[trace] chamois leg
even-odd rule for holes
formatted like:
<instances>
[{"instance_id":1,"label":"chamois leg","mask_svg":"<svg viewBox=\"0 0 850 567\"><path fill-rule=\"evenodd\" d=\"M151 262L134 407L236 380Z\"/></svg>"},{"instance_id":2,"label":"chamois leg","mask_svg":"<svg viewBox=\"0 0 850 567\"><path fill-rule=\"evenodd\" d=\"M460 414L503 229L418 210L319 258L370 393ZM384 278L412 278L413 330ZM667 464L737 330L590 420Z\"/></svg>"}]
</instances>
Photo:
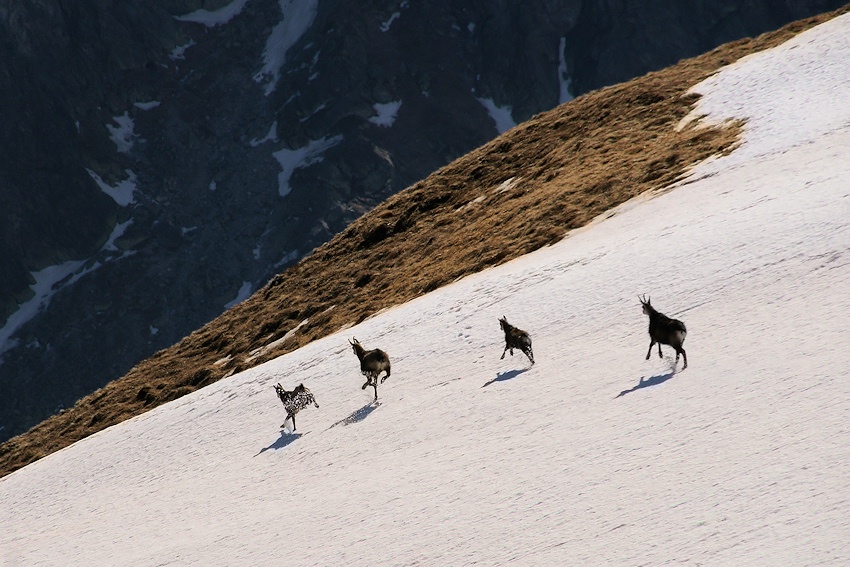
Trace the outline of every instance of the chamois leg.
<instances>
[{"instance_id":1,"label":"chamois leg","mask_svg":"<svg viewBox=\"0 0 850 567\"><path fill-rule=\"evenodd\" d=\"M377 378L376 376L372 384L374 389L374 400L376 401L378 399L377 388L378 383Z\"/></svg>"},{"instance_id":2,"label":"chamois leg","mask_svg":"<svg viewBox=\"0 0 850 567\"><path fill-rule=\"evenodd\" d=\"M293 432L297 431L296 430L295 418L295 414L292 414L291 416L293 428Z\"/></svg>"},{"instance_id":3,"label":"chamois leg","mask_svg":"<svg viewBox=\"0 0 850 567\"><path fill-rule=\"evenodd\" d=\"M663 358L663 356L661 348L661 344L659 341L658 346L658 350L659 358Z\"/></svg>"},{"instance_id":4,"label":"chamois leg","mask_svg":"<svg viewBox=\"0 0 850 567\"><path fill-rule=\"evenodd\" d=\"M654 339L653 341L652 339L650 344L648 352L646 356L646 360L650 360L649 359L651 355L652 349L655 343ZM659 350L660 348L660 343L659 345Z\"/></svg>"},{"instance_id":5,"label":"chamois leg","mask_svg":"<svg viewBox=\"0 0 850 567\"><path fill-rule=\"evenodd\" d=\"M506 353L507 353L508 348L507 345L503 351L503 355L502 353L500 360L503 359L504 359Z\"/></svg>"},{"instance_id":6,"label":"chamois leg","mask_svg":"<svg viewBox=\"0 0 850 567\"><path fill-rule=\"evenodd\" d=\"M385 380L390 377L390 371L391 370L387 369L385 375L381 380L381 383L384 383Z\"/></svg>"},{"instance_id":7,"label":"chamois leg","mask_svg":"<svg viewBox=\"0 0 850 567\"><path fill-rule=\"evenodd\" d=\"M684 361L684 363L683 370L687 368L687 358L686 353L684 349L678 346L677 351L676 363L678 362L679 354L680 352L683 357Z\"/></svg>"},{"instance_id":8,"label":"chamois leg","mask_svg":"<svg viewBox=\"0 0 850 567\"><path fill-rule=\"evenodd\" d=\"M523 350L524 354L528 357L533 366L534 362L533 352L530 346L529 348Z\"/></svg>"}]
</instances>

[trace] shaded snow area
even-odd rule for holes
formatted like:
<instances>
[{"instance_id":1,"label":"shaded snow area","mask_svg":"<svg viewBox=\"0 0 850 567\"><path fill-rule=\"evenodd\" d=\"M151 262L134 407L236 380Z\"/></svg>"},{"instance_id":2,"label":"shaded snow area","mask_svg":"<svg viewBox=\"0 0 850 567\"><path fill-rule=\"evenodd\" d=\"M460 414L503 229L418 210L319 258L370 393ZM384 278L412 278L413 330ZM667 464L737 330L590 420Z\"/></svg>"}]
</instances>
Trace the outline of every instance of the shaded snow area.
<instances>
[{"instance_id":1,"label":"shaded snow area","mask_svg":"<svg viewBox=\"0 0 850 567\"><path fill-rule=\"evenodd\" d=\"M315 19L318 8L318 0L279 0L283 18L272 30L263 53L263 67L253 78L258 83L265 82L265 95L271 94L275 89L280 76L280 72L286 61L286 55L289 50L303 35L310 27Z\"/></svg>"},{"instance_id":2,"label":"shaded snow area","mask_svg":"<svg viewBox=\"0 0 850 567\"><path fill-rule=\"evenodd\" d=\"M275 268L279 268L285 264L292 262L299 257L299 253L298 249L285 253L282 257L274 266Z\"/></svg>"},{"instance_id":3,"label":"shaded snow area","mask_svg":"<svg viewBox=\"0 0 850 567\"><path fill-rule=\"evenodd\" d=\"M306 146L292 150L288 149L282 149L272 154L278 161L283 170L278 174L279 194L282 198L291 192L290 179L295 170L306 167L322 161L324 152L336 145L343 140L342 134L329 138L324 138L317 140L313 140Z\"/></svg>"},{"instance_id":4,"label":"shaded snow area","mask_svg":"<svg viewBox=\"0 0 850 567\"><path fill-rule=\"evenodd\" d=\"M807 33L800 40L732 66L696 88L713 102L711 118L748 116L744 145L730 156L698 168L690 179L667 193L637 199L555 245L472 276L85 439L0 480L0 547L7 564L36 565L713 565L850 565L850 320L850 126L809 118L850 101L850 83L839 74L820 73L810 91L832 93L828 98L787 96L806 68L843 64L850 19L847 15ZM649 341L637 296L646 292L656 308L687 323L688 370L672 371L672 349L664 346L665 359L644 360ZM389 351L393 371L374 404L346 339ZM302 410L294 433L278 429L286 415L272 388L278 381L289 390L303 381L322 407ZM520 354L499 359L504 345L497 318L503 316L533 336L534 367ZM779 141L754 135L768 129L784 133ZM798 63L776 67L769 62L785 57Z\"/></svg>"},{"instance_id":5,"label":"shaded snow area","mask_svg":"<svg viewBox=\"0 0 850 567\"><path fill-rule=\"evenodd\" d=\"M29 286L34 295L31 299L18 306L18 310L11 315L0 330L0 355L18 345L19 341L11 338L14 333L48 304L53 295L53 286L78 271L83 266L83 261L68 261L60 264L48 267L30 274L36 282Z\"/></svg>"},{"instance_id":6,"label":"shaded snow area","mask_svg":"<svg viewBox=\"0 0 850 567\"><path fill-rule=\"evenodd\" d=\"M559 104L573 100L572 87L572 80L568 68L566 58L566 37L561 37L559 44L559 59L558 72L559 94Z\"/></svg>"},{"instance_id":7,"label":"shaded snow area","mask_svg":"<svg viewBox=\"0 0 850 567\"><path fill-rule=\"evenodd\" d=\"M134 132L134 122L126 111L123 115L112 117L116 125L108 124L106 126L110 134L110 138L116 146L118 153L128 153L132 148L134 144L134 140L136 136Z\"/></svg>"},{"instance_id":8,"label":"shaded snow area","mask_svg":"<svg viewBox=\"0 0 850 567\"><path fill-rule=\"evenodd\" d=\"M55 294L65 286L73 284L85 275L100 267L103 263L98 261L89 264L84 260L73 260L45 268L30 274L35 283L30 286L33 296L27 301L19 305L18 309L9 317L0 329L0 363L2 363L2 354L18 345L20 340L11 338L19 329L42 310L47 307ZM134 252L121 252L115 243L132 223L132 219L125 222L117 224L98 254L103 254L103 262L107 262L121 258Z\"/></svg>"},{"instance_id":9,"label":"shaded snow area","mask_svg":"<svg viewBox=\"0 0 850 567\"><path fill-rule=\"evenodd\" d=\"M388 32L395 21L401 17L401 11L394 11L387 20L381 23L380 28L381 32ZM409 2L405 0L400 3L399 8L402 9L407 9L409 6Z\"/></svg>"},{"instance_id":10,"label":"shaded snow area","mask_svg":"<svg viewBox=\"0 0 850 567\"><path fill-rule=\"evenodd\" d=\"M155 101L135 102L134 106L142 110L147 111L151 110L161 105L161 101Z\"/></svg>"},{"instance_id":11,"label":"shaded snow area","mask_svg":"<svg viewBox=\"0 0 850 567\"><path fill-rule=\"evenodd\" d=\"M477 100L482 104L494 122L497 132L501 134L514 127L517 123L513 120L512 113L512 106L507 106L501 107L497 106L493 99L487 98L478 98Z\"/></svg>"},{"instance_id":12,"label":"shaded snow area","mask_svg":"<svg viewBox=\"0 0 850 567\"><path fill-rule=\"evenodd\" d=\"M381 32L388 32L393 22L401 16L401 12L393 12L388 20L381 23L380 28Z\"/></svg>"},{"instance_id":13,"label":"shaded snow area","mask_svg":"<svg viewBox=\"0 0 850 567\"><path fill-rule=\"evenodd\" d=\"M242 285L237 293L236 297L232 300L224 305L224 309L229 309L234 306L240 303L249 297L253 291L252 287L252 283L249 281L243 281Z\"/></svg>"},{"instance_id":14,"label":"shaded snow area","mask_svg":"<svg viewBox=\"0 0 850 567\"><path fill-rule=\"evenodd\" d=\"M186 50L196 44L193 39L188 43L174 48L169 56L170 60L184 60Z\"/></svg>"},{"instance_id":15,"label":"shaded snow area","mask_svg":"<svg viewBox=\"0 0 850 567\"><path fill-rule=\"evenodd\" d=\"M373 105L376 115L369 118L369 122L382 127L391 127L395 122L399 110L402 105L402 101L392 101L388 103L376 103Z\"/></svg>"},{"instance_id":16,"label":"shaded snow area","mask_svg":"<svg viewBox=\"0 0 850 567\"><path fill-rule=\"evenodd\" d=\"M252 139L249 143L251 147L256 147L270 141L275 143L278 139L277 129L278 125L277 121L275 119L272 123L266 135L262 138L256 138Z\"/></svg>"},{"instance_id":17,"label":"shaded snow area","mask_svg":"<svg viewBox=\"0 0 850 567\"><path fill-rule=\"evenodd\" d=\"M212 11L204 9L199 9L185 15L174 17L179 21L199 23L211 28L228 23L231 19L240 14L249 0L234 0L233 2L217 10Z\"/></svg>"},{"instance_id":18,"label":"shaded snow area","mask_svg":"<svg viewBox=\"0 0 850 567\"><path fill-rule=\"evenodd\" d=\"M121 207L125 207L135 202L135 194L137 177L130 169L124 171L129 177L125 180L120 182L113 186L104 181L98 174L87 168L89 174L101 190L109 196Z\"/></svg>"}]
</instances>

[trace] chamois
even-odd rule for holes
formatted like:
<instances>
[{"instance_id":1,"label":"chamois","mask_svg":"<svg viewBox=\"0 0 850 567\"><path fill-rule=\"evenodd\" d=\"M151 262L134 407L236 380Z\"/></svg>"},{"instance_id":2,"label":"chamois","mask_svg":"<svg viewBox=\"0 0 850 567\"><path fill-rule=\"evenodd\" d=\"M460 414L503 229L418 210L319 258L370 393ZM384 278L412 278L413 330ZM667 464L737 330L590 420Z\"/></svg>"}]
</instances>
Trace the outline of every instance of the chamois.
<instances>
[{"instance_id":1,"label":"chamois","mask_svg":"<svg viewBox=\"0 0 850 567\"><path fill-rule=\"evenodd\" d=\"M687 366L687 354L682 346L686 336L687 332L685 324L681 321L669 317L661 313L652 307L650 303L650 298L639 297L642 305L643 313L649 316L649 328L648 330L651 340L646 358L648 360L651 354L653 345L658 342L658 353L660 358L663 358L660 345L664 344L673 347L676 351L676 359L674 365L678 363L680 353L684 360L683 371Z\"/></svg>"},{"instance_id":2,"label":"chamois","mask_svg":"<svg viewBox=\"0 0 850 567\"><path fill-rule=\"evenodd\" d=\"M293 433L296 429L295 420L295 415L302 409L313 403L317 409L320 405L317 403L313 394L302 383L297 386L291 391L285 390L279 382L274 387L279 398L287 411L287 415L283 423L280 427L284 428L287 420L292 419Z\"/></svg>"},{"instance_id":3,"label":"chamois","mask_svg":"<svg viewBox=\"0 0 850 567\"><path fill-rule=\"evenodd\" d=\"M505 348L500 359L504 359L505 354L508 350L513 357L513 349L521 350L529 359L532 365L535 363L533 355L531 338L528 333L508 323L504 316L499 319L501 327L505 334Z\"/></svg>"},{"instance_id":4,"label":"chamois","mask_svg":"<svg viewBox=\"0 0 850 567\"><path fill-rule=\"evenodd\" d=\"M382 384L390 376L391 370L390 360L386 352L379 349L366 350L355 337L349 344L360 361L360 365L361 373L368 379L360 389L364 389L371 384L374 388L375 400L377 400L377 395L378 377L381 372L386 372L381 381Z\"/></svg>"}]
</instances>

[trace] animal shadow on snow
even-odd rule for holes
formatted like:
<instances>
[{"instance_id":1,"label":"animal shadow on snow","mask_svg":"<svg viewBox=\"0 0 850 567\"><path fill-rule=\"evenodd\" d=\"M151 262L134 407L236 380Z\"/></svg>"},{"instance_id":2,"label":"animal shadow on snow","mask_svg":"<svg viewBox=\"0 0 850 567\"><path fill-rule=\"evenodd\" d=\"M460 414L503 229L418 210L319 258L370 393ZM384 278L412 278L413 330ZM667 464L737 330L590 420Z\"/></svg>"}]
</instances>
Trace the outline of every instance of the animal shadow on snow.
<instances>
[{"instance_id":1,"label":"animal shadow on snow","mask_svg":"<svg viewBox=\"0 0 850 567\"><path fill-rule=\"evenodd\" d=\"M372 401L343 419L331 425L329 429L341 425L350 425L362 421L381 405L381 402L377 401Z\"/></svg>"},{"instance_id":2,"label":"animal shadow on snow","mask_svg":"<svg viewBox=\"0 0 850 567\"><path fill-rule=\"evenodd\" d=\"M519 369L496 373L498 374L491 380L485 383L482 387L486 387L496 382L498 382L510 380L527 371L531 368L522 368L524 369Z\"/></svg>"},{"instance_id":3,"label":"animal shadow on snow","mask_svg":"<svg viewBox=\"0 0 850 567\"><path fill-rule=\"evenodd\" d=\"M279 438L270 445L260 450L255 456L257 456L268 450L278 450L284 448L298 439L302 437L302 434L297 432L291 433L286 430L281 430Z\"/></svg>"},{"instance_id":4,"label":"animal shadow on snow","mask_svg":"<svg viewBox=\"0 0 850 567\"><path fill-rule=\"evenodd\" d=\"M676 370L669 370L664 373L653 375L648 378L641 377L638 384L633 387L633 388L621 391L615 398L615 399L640 389L658 385L663 383L672 378L676 374Z\"/></svg>"}]
</instances>

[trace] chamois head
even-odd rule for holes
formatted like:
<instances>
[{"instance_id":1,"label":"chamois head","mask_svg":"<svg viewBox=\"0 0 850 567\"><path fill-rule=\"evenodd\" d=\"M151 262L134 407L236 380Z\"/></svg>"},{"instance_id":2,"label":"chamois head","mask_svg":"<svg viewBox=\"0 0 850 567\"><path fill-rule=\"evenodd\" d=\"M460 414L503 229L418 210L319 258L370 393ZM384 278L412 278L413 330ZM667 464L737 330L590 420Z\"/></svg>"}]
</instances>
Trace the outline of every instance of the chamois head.
<instances>
[{"instance_id":1,"label":"chamois head","mask_svg":"<svg viewBox=\"0 0 850 567\"><path fill-rule=\"evenodd\" d=\"M651 305L649 297L645 296L638 296L642 306L642 310L644 314L649 315L655 310Z\"/></svg>"},{"instance_id":2,"label":"chamois head","mask_svg":"<svg viewBox=\"0 0 850 567\"><path fill-rule=\"evenodd\" d=\"M290 393L283 388L279 382L274 387L274 388L279 399L283 402L287 399Z\"/></svg>"},{"instance_id":3,"label":"chamois head","mask_svg":"<svg viewBox=\"0 0 850 567\"><path fill-rule=\"evenodd\" d=\"M506 332L511 328L510 324L507 321L505 316L502 316L499 320L501 329Z\"/></svg>"},{"instance_id":4,"label":"chamois head","mask_svg":"<svg viewBox=\"0 0 850 567\"><path fill-rule=\"evenodd\" d=\"M351 346L353 351L358 358L362 357L362 356L365 351L365 349L359 342L356 338L353 338L353 342L350 340L348 341Z\"/></svg>"}]
</instances>

